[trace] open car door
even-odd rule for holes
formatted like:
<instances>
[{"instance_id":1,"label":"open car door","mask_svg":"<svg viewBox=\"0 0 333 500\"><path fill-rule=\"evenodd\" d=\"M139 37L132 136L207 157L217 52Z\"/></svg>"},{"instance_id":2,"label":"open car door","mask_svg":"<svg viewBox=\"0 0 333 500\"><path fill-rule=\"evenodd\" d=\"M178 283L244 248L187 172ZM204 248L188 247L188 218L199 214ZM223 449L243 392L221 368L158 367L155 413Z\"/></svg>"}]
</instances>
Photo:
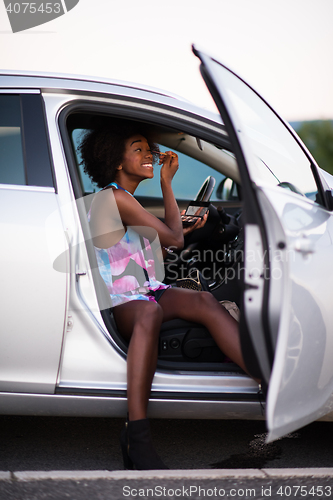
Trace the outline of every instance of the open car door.
<instances>
[{"instance_id":1,"label":"open car door","mask_svg":"<svg viewBox=\"0 0 333 500\"><path fill-rule=\"evenodd\" d=\"M266 408L267 426L269 431L268 442L307 424L333 410L333 303L333 250L332 245L333 221L314 161L291 129L253 89L222 64L194 48L194 52L201 61L201 73L217 105L231 140L238 164L242 183L245 244L244 289L240 330L244 358L250 372L266 381L269 385Z\"/></svg>"}]
</instances>

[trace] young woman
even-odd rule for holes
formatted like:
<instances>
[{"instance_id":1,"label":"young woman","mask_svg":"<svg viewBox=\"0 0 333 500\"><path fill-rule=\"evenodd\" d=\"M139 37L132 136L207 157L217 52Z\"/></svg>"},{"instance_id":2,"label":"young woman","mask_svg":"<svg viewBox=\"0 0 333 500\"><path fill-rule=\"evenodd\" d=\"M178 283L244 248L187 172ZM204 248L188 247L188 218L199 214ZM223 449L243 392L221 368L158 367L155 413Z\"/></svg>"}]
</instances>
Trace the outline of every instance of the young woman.
<instances>
[{"instance_id":1,"label":"young woman","mask_svg":"<svg viewBox=\"0 0 333 500\"><path fill-rule=\"evenodd\" d=\"M172 180L179 166L177 155L170 151L163 155L156 153L158 147L138 125L96 129L86 135L80 147L85 170L96 183L104 189L96 195L91 208L90 221L92 232L97 235L94 240L98 262L109 262L114 274L120 276L107 277L100 266L101 274L107 285L114 305L113 312L118 329L122 336L129 341L127 360L127 381L128 419L121 435L121 443L125 468L150 469L167 469L153 447L147 417L147 408L158 355L158 337L162 322L178 318L202 324L207 328L217 344L226 355L246 371L241 351L237 323L210 293L170 287L157 281L147 267L147 259L143 249L146 239L142 232L156 230L162 247L182 249L184 232L180 213L172 189ZM140 182L154 176L154 160L158 159L161 166L160 178L165 210L164 222L147 212L133 196ZM124 229L123 234L111 231L111 220L114 215L115 199ZM132 272L133 265L143 269L147 281L139 283L137 270ZM195 230L206 222L206 218L185 231ZM133 230L134 226L138 227L138 233Z\"/></svg>"}]
</instances>

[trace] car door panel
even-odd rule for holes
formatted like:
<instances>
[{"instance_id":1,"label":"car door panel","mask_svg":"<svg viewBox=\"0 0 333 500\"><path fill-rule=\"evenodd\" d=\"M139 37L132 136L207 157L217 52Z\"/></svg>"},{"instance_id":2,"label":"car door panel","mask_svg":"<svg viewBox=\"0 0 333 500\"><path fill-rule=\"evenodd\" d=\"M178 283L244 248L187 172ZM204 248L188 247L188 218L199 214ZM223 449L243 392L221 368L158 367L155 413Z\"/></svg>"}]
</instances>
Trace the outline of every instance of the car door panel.
<instances>
[{"instance_id":1,"label":"car door panel","mask_svg":"<svg viewBox=\"0 0 333 500\"><path fill-rule=\"evenodd\" d=\"M39 92L35 90L31 93L27 92L22 95L9 93L1 96L0 137L0 203L2 243L0 249L1 275L1 330L0 355L0 391L19 392L54 393L59 366L66 315L67 297L67 275L58 273L53 267L53 252L63 253L68 248L60 214L45 123L43 103Z\"/></svg>"},{"instance_id":2,"label":"car door panel","mask_svg":"<svg viewBox=\"0 0 333 500\"><path fill-rule=\"evenodd\" d=\"M284 235L270 235L270 247L275 250L270 257L274 284L271 288L269 316L273 317L273 309L276 305L276 295L272 296L276 287L282 288L282 303L280 309L280 323L277 336L274 340L275 350L275 363L270 383L270 390L267 417L271 440L306 424L330 411L330 395L333 389L333 376L331 359L333 338L329 329L333 319L333 312L330 305L333 289L330 280L323 280L323 276L333 273L333 265L331 257L332 243L328 229L331 223L330 214L325 210L290 193L271 189L268 198L268 190L259 196L267 226L271 224L273 208L283 225ZM279 250L280 242L286 242L285 249ZM322 408L324 402L323 398L327 398L327 404ZM281 378L280 371L284 374Z\"/></svg>"},{"instance_id":3,"label":"car door panel","mask_svg":"<svg viewBox=\"0 0 333 500\"><path fill-rule=\"evenodd\" d=\"M53 188L36 188L24 187L20 189L16 187L0 186L0 213L6 216L1 223L2 244L0 250L2 292L1 297L1 328L2 332L0 354L0 391L49 393L54 391L58 371L63 334L66 308L66 300L67 276L54 270L51 249L55 247L65 252L66 241L58 210L56 195ZM52 225L48 227L48 219L52 215Z\"/></svg>"},{"instance_id":4,"label":"car door panel","mask_svg":"<svg viewBox=\"0 0 333 500\"><path fill-rule=\"evenodd\" d=\"M264 342L266 346L266 360L261 360L261 365L267 365L263 371L266 381L270 347L274 354L274 362L269 384L267 407L267 423L269 431L269 440L275 439L310 422L331 410L331 396L333 389L333 365L326 351L330 351L333 338L331 298L333 294L332 280L326 278L333 273L331 232L332 216L326 208L314 202L310 198L320 201L321 186L315 184L314 167L301 148L291 158L284 142L284 125L268 105L261 101L264 117L262 123L258 123L254 106L260 97L227 69L206 55L196 52L202 62L204 77L213 93L223 119L231 128L229 132L237 142L243 186L248 190L253 190L264 222L262 230L264 249L269 254L268 267L263 269L269 275L261 277L266 283L268 293L263 297L261 311L251 312L253 301L248 301L249 287L247 280L252 268L247 257L245 275L244 312L254 344ZM273 164L280 165L279 174L262 160L269 149ZM270 142L265 136L265 119L268 127L274 122L275 134ZM242 95L237 93L236 87L247 86L245 94L250 96L249 102L242 101ZM279 253L280 263L274 263L274 251ZM273 277L273 270L280 271L280 277ZM258 275L257 291L263 283ZM294 163L301 167L301 176ZM293 192L282 188L292 186ZM243 211L251 209L248 202ZM291 135L286 141L295 140ZM242 170L242 161L246 168ZM302 196L303 191L308 197Z\"/></svg>"}]
</instances>

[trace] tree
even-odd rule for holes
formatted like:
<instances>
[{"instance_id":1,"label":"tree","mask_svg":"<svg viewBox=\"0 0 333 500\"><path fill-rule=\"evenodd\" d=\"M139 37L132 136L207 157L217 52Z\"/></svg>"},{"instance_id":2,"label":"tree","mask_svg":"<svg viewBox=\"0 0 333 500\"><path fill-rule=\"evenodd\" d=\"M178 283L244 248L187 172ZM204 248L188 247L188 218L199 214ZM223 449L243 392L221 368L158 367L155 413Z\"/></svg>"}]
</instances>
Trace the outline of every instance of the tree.
<instances>
[{"instance_id":1,"label":"tree","mask_svg":"<svg viewBox=\"0 0 333 500\"><path fill-rule=\"evenodd\" d=\"M300 137L311 153L320 167L333 175L333 122L329 120L320 120L316 121L303 122L297 132Z\"/></svg>"}]
</instances>

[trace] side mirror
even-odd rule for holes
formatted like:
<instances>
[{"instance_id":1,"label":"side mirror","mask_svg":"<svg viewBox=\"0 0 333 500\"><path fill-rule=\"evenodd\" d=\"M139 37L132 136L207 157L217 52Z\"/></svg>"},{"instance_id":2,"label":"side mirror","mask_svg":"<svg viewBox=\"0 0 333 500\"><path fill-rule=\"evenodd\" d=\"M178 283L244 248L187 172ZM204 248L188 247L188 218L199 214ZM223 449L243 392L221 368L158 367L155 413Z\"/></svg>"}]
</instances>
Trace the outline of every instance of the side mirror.
<instances>
[{"instance_id":1,"label":"side mirror","mask_svg":"<svg viewBox=\"0 0 333 500\"><path fill-rule=\"evenodd\" d=\"M325 192L326 198L329 210L332 211L333 211L333 190L328 190L326 191Z\"/></svg>"},{"instance_id":2,"label":"side mirror","mask_svg":"<svg viewBox=\"0 0 333 500\"><path fill-rule=\"evenodd\" d=\"M237 183L230 178L226 176L220 183L216 191L216 195L217 199L224 201L239 200L238 189Z\"/></svg>"}]
</instances>

